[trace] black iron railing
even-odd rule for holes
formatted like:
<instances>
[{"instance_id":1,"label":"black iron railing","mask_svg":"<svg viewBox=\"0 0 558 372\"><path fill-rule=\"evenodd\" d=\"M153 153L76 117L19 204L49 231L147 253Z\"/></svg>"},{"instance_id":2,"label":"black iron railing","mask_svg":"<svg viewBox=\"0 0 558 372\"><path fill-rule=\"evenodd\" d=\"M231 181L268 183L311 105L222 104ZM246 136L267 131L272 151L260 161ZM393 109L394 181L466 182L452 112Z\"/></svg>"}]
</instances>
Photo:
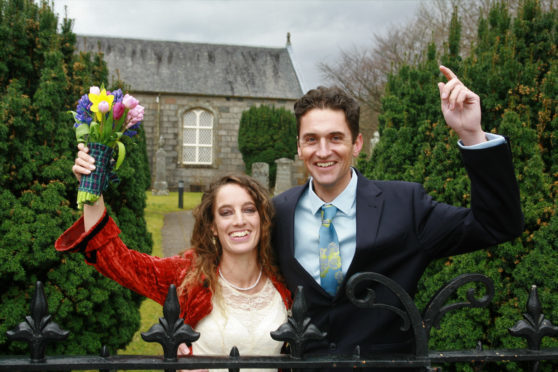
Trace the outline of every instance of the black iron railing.
<instances>
[{"instance_id":1,"label":"black iron railing","mask_svg":"<svg viewBox=\"0 0 558 372\"><path fill-rule=\"evenodd\" d=\"M524 318L508 331L511 335L526 338L528 347L524 349L483 350L480 344L473 350L445 351L432 351L428 349L428 341L432 327L438 327L443 316L448 312L463 308L486 307L494 296L494 286L492 280L482 274L467 274L459 276L439 290L421 314L408 294L397 283L386 277L376 273L367 272L356 274L348 280L346 292L354 306L365 308L378 308L394 312L401 320L401 330L411 330L414 336L415 354L363 356L358 346L351 355L304 356L304 347L310 341L323 339L326 335L313 325L306 315L307 309L302 287L298 288L288 321L270 334L274 340L287 342L290 347L290 355L253 357L240 355L237 348L233 347L228 356L218 357L194 356L176 357L179 344L195 342L200 336L179 317L180 311L175 285L170 287L163 309L163 317L148 331L141 334L144 341L161 343L164 352L164 356L109 355L107 348L103 348L98 356L45 356L45 350L47 342L59 342L65 339L69 332L62 329L54 322L49 314L42 284L38 281L31 303L31 314L8 334L8 339L25 341L29 343L30 356L0 356L0 370L21 371L70 370L131 370L154 369L163 370L221 368L237 371L241 368L270 368L293 369L316 368L418 368L428 372L442 369L432 366L450 363L465 362L473 364L477 370L482 370L484 364L491 362L525 362L530 371L538 371L540 361L558 360L558 348L540 349L541 339L547 336L558 336L558 329L543 314L535 285L531 289ZM364 284L375 283L385 287L397 297L402 308L376 302L376 292L368 287L363 296L356 296L356 289ZM470 283L482 284L485 294L477 299L475 289L469 289L463 302L446 304L458 289Z\"/></svg>"}]
</instances>

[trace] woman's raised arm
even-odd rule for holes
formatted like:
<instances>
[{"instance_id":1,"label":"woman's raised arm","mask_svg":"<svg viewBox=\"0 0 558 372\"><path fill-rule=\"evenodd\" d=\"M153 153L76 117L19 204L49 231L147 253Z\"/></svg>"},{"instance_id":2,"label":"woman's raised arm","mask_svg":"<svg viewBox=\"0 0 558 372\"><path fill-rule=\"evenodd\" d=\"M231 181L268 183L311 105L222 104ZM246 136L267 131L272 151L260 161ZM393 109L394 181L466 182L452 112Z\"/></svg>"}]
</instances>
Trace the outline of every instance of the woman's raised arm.
<instances>
[{"instance_id":1,"label":"woman's raised arm","mask_svg":"<svg viewBox=\"0 0 558 372\"><path fill-rule=\"evenodd\" d=\"M95 168L94 164L95 160L92 156L88 155L89 149L81 142L78 146L78 153L73 166L72 171L78 180L80 181L82 175L90 174ZM98 201L93 205L84 204L84 230L87 231L97 223L104 213L105 206L102 194Z\"/></svg>"}]
</instances>

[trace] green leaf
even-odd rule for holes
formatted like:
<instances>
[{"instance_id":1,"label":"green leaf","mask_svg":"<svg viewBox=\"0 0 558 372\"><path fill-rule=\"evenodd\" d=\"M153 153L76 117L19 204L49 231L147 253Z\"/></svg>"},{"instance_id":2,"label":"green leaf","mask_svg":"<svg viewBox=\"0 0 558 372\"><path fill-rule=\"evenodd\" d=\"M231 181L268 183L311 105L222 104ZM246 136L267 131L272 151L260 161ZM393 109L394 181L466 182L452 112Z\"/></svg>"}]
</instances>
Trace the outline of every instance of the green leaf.
<instances>
[{"instance_id":1,"label":"green leaf","mask_svg":"<svg viewBox=\"0 0 558 372\"><path fill-rule=\"evenodd\" d=\"M75 127L76 138L79 143L85 143L90 133L90 129L89 125L83 123L76 128Z\"/></svg>"},{"instance_id":2,"label":"green leaf","mask_svg":"<svg viewBox=\"0 0 558 372\"><path fill-rule=\"evenodd\" d=\"M77 112L69 110L69 111L66 112L72 114L74 119L76 123L80 123L80 122L77 118L77 114L78 116Z\"/></svg>"},{"instance_id":3,"label":"green leaf","mask_svg":"<svg viewBox=\"0 0 558 372\"><path fill-rule=\"evenodd\" d=\"M98 123L94 121L92 121L90 125L90 141L94 142L98 142L100 139L100 135L99 130L100 132L100 127Z\"/></svg>"},{"instance_id":4,"label":"green leaf","mask_svg":"<svg viewBox=\"0 0 558 372\"><path fill-rule=\"evenodd\" d=\"M118 146L118 156L115 167L115 170L117 170L121 165L124 160L125 156L125 147L123 143L119 141L115 141Z\"/></svg>"},{"instance_id":5,"label":"green leaf","mask_svg":"<svg viewBox=\"0 0 558 372\"><path fill-rule=\"evenodd\" d=\"M103 137L109 139L113 131L113 114L111 110L109 116L106 120L103 127L103 134L102 132Z\"/></svg>"}]
</instances>

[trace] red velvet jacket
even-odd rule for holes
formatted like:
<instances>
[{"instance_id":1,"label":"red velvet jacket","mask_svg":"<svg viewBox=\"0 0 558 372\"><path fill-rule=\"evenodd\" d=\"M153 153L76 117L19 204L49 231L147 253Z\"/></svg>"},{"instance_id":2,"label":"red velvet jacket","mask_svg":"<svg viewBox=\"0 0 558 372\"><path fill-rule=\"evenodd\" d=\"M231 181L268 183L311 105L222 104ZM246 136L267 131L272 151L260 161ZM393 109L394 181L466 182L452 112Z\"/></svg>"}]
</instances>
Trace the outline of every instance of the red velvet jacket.
<instances>
[{"instance_id":1,"label":"red velvet jacket","mask_svg":"<svg viewBox=\"0 0 558 372\"><path fill-rule=\"evenodd\" d=\"M56 250L63 252L83 252L88 264L92 265L103 275L114 280L120 284L163 305L170 285L174 284L178 287L193 264L194 256L193 250L188 250L181 256L176 256L165 258L156 257L127 248L118 236L121 231L105 211L104 215L96 225L86 233L84 227L83 217L77 221L56 240L55 245ZM211 292L206 285L199 285L188 289L187 294L178 297L181 310L181 316L188 325L195 327L197 323L212 311ZM290 308L291 298L289 290L274 278L270 279L280 294L286 307Z\"/></svg>"}]
</instances>

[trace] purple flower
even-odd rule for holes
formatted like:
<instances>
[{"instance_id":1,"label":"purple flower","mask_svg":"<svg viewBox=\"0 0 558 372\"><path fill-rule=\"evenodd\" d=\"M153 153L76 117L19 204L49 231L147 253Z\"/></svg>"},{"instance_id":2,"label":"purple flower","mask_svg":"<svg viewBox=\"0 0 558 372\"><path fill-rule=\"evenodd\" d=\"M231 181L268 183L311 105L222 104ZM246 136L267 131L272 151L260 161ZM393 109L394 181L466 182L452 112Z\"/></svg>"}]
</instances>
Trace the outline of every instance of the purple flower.
<instances>
[{"instance_id":1,"label":"purple flower","mask_svg":"<svg viewBox=\"0 0 558 372\"><path fill-rule=\"evenodd\" d=\"M137 128L138 130L142 122L137 122L137 123L129 127L123 134L129 137L131 137L137 134Z\"/></svg>"},{"instance_id":2,"label":"purple flower","mask_svg":"<svg viewBox=\"0 0 558 372\"><path fill-rule=\"evenodd\" d=\"M123 97L123 93L121 89L114 90L111 94L115 97L113 103L120 102L122 102Z\"/></svg>"},{"instance_id":3,"label":"purple flower","mask_svg":"<svg viewBox=\"0 0 558 372\"><path fill-rule=\"evenodd\" d=\"M77 113L76 117L79 121L88 125L91 123L92 119L90 110L89 110L92 103L90 101L88 97L88 94L84 94L80 99L78 102L77 109L76 108ZM73 125L76 129L79 124L77 123Z\"/></svg>"}]
</instances>

